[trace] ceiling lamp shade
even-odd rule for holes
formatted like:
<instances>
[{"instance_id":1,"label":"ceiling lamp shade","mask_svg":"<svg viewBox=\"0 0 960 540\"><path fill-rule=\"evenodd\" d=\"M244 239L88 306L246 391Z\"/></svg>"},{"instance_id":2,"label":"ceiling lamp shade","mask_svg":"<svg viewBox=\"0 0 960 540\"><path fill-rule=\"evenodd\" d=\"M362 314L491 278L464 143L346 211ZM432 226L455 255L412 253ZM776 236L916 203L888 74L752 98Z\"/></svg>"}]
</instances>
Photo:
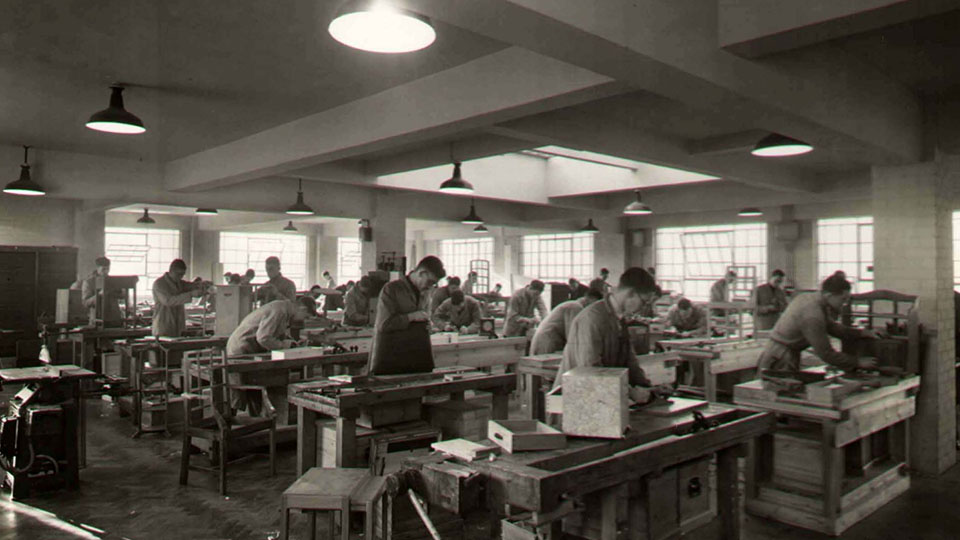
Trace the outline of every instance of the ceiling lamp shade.
<instances>
[{"instance_id":1,"label":"ceiling lamp shade","mask_svg":"<svg viewBox=\"0 0 960 540\"><path fill-rule=\"evenodd\" d=\"M137 223L144 224L156 224L155 220L149 216L148 209L144 207L144 214L137 221Z\"/></svg>"},{"instance_id":2,"label":"ceiling lamp shade","mask_svg":"<svg viewBox=\"0 0 960 540\"><path fill-rule=\"evenodd\" d=\"M298 230L292 223L292 221L288 221L288 223L283 229L284 232L297 232Z\"/></svg>"},{"instance_id":3,"label":"ceiling lamp shade","mask_svg":"<svg viewBox=\"0 0 960 540\"><path fill-rule=\"evenodd\" d=\"M763 214L762 209L755 207L746 207L741 209L738 213L738 217L753 217L762 216Z\"/></svg>"},{"instance_id":4,"label":"ceiling lamp shade","mask_svg":"<svg viewBox=\"0 0 960 540\"><path fill-rule=\"evenodd\" d=\"M600 232L598 228L593 224L592 217L585 226L578 231L581 233L596 234Z\"/></svg>"},{"instance_id":5,"label":"ceiling lamp shade","mask_svg":"<svg viewBox=\"0 0 960 540\"><path fill-rule=\"evenodd\" d=\"M122 93L124 88L120 86L111 86L111 94L109 107L93 114L85 125L90 129L103 132L119 134L143 134L146 130L141 119L124 108Z\"/></svg>"},{"instance_id":6,"label":"ceiling lamp shade","mask_svg":"<svg viewBox=\"0 0 960 540\"><path fill-rule=\"evenodd\" d=\"M4 193L15 195L32 196L43 196L46 192L40 185L31 179L30 168L28 161L28 152L29 146L24 146L24 162L21 166L20 175L18 179L7 184L3 190Z\"/></svg>"},{"instance_id":7,"label":"ceiling lamp shade","mask_svg":"<svg viewBox=\"0 0 960 540\"><path fill-rule=\"evenodd\" d=\"M218 215L218 210L214 208L197 208L195 213L198 215Z\"/></svg>"},{"instance_id":8,"label":"ceiling lamp shade","mask_svg":"<svg viewBox=\"0 0 960 540\"><path fill-rule=\"evenodd\" d=\"M489 230L482 224L478 224L473 230L474 233L479 234L485 234L489 232Z\"/></svg>"},{"instance_id":9,"label":"ceiling lamp shade","mask_svg":"<svg viewBox=\"0 0 960 540\"><path fill-rule=\"evenodd\" d=\"M466 224L482 225L484 223L482 218L478 216L475 210L474 202L472 200L470 208L470 211L468 215L461 219L461 223Z\"/></svg>"},{"instance_id":10,"label":"ceiling lamp shade","mask_svg":"<svg viewBox=\"0 0 960 540\"><path fill-rule=\"evenodd\" d=\"M302 188L302 179L299 180L297 198L296 202L287 209L286 213L290 215L314 215L315 213L312 208L304 203Z\"/></svg>"},{"instance_id":11,"label":"ceiling lamp shade","mask_svg":"<svg viewBox=\"0 0 960 540\"><path fill-rule=\"evenodd\" d=\"M440 187L439 190L444 193L457 194L472 194L474 191L473 185L469 182L463 179L461 175L461 162L454 162L454 171L452 177L443 182Z\"/></svg>"},{"instance_id":12,"label":"ceiling lamp shade","mask_svg":"<svg viewBox=\"0 0 960 540\"><path fill-rule=\"evenodd\" d=\"M429 19L416 13L394 7L382 1L361 1L353 0L345 4L328 26L328 31L335 40L349 47L370 52L391 54L412 52L426 48L436 40L436 33Z\"/></svg>"},{"instance_id":13,"label":"ceiling lamp shade","mask_svg":"<svg viewBox=\"0 0 960 540\"><path fill-rule=\"evenodd\" d=\"M812 145L780 134L773 133L765 137L759 141L751 152L754 156L769 157L781 157L798 155L807 153L813 150Z\"/></svg>"},{"instance_id":14,"label":"ceiling lamp shade","mask_svg":"<svg viewBox=\"0 0 960 540\"><path fill-rule=\"evenodd\" d=\"M640 190L635 190L636 197L636 201L630 203L624 208L623 213L626 215L648 215L654 213L651 207L642 201Z\"/></svg>"}]
</instances>

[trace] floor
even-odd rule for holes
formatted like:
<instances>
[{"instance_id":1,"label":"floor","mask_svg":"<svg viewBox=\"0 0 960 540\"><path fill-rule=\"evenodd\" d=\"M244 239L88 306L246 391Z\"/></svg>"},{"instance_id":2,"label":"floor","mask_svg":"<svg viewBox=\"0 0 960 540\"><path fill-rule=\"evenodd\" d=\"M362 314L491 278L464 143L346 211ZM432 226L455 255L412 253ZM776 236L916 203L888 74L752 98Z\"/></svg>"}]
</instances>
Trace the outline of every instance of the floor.
<instances>
[{"instance_id":1,"label":"floor","mask_svg":"<svg viewBox=\"0 0 960 540\"><path fill-rule=\"evenodd\" d=\"M80 538L129 539L133 540L176 539L212 540L219 539L269 539L279 537L279 495L295 478L295 448L286 448L279 453L277 477L269 477L267 458L250 460L230 472L229 497L218 496L214 475L192 471L188 487L178 485L179 443L178 439L149 435L136 440L129 437L133 430L127 419L120 419L111 404L91 401L89 405L88 467L81 472L82 490L73 493L61 492L14 503L6 493L0 498L0 539L71 540ZM960 537L960 469L959 465L937 478L914 478L913 489L849 530L843 539L954 539ZM747 516L744 537L748 539L821 539L822 535ZM297 515L293 526L306 525Z\"/></svg>"}]
</instances>

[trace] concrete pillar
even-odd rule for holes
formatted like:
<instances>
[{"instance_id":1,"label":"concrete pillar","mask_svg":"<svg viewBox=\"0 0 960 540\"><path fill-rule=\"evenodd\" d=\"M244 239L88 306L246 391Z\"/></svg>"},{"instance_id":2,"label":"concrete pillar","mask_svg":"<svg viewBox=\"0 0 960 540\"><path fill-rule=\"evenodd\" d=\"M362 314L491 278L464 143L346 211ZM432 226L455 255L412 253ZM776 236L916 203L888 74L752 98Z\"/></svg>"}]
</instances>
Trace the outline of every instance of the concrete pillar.
<instances>
[{"instance_id":1,"label":"concrete pillar","mask_svg":"<svg viewBox=\"0 0 960 540\"><path fill-rule=\"evenodd\" d=\"M327 270L333 273L335 279L338 284L345 282L338 273L338 237L321 235L314 238L316 247L314 268L310 278L311 285L315 283L322 283L322 271Z\"/></svg>"},{"instance_id":2,"label":"concrete pillar","mask_svg":"<svg viewBox=\"0 0 960 540\"><path fill-rule=\"evenodd\" d=\"M797 285L797 274L795 249L800 237L801 224L794 220L794 209L792 205L787 205L772 209L765 210L768 214L767 240L768 250L768 273L779 268L787 274L787 284ZM758 284L766 282L768 276L758 276Z\"/></svg>"},{"instance_id":3,"label":"concrete pillar","mask_svg":"<svg viewBox=\"0 0 960 540\"><path fill-rule=\"evenodd\" d=\"M370 223L373 229L373 241L362 243L362 268L364 273L376 269L377 260L381 254L392 252L398 257L403 257L406 252L406 217L401 203L399 194L388 191L378 191L373 199L371 212ZM408 272L418 261L408 261Z\"/></svg>"},{"instance_id":4,"label":"concrete pillar","mask_svg":"<svg viewBox=\"0 0 960 540\"><path fill-rule=\"evenodd\" d=\"M78 271L81 276L86 276L94 270L95 264L95 259L105 254L105 240L106 212L102 210L84 210L79 206L74 213L74 244L78 249Z\"/></svg>"},{"instance_id":5,"label":"concrete pillar","mask_svg":"<svg viewBox=\"0 0 960 540\"><path fill-rule=\"evenodd\" d=\"M195 228L192 232L192 255L190 262L189 275L195 277L211 280L216 284L223 284L223 272L219 264L219 240L220 232L215 230L206 230Z\"/></svg>"},{"instance_id":6,"label":"concrete pillar","mask_svg":"<svg viewBox=\"0 0 960 540\"><path fill-rule=\"evenodd\" d=\"M872 172L875 251L875 276L877 288L920 295L919 316L927 335L927 353L922 360L922 383L917 402L917 414L912 423L912 466L927 474L940 474L956 462L956 431L954 307L953 293L952 226L953 184L960 182L960 158L938 156L935 161L903 166L875 167Z\"/></svg>"}]
</instances>

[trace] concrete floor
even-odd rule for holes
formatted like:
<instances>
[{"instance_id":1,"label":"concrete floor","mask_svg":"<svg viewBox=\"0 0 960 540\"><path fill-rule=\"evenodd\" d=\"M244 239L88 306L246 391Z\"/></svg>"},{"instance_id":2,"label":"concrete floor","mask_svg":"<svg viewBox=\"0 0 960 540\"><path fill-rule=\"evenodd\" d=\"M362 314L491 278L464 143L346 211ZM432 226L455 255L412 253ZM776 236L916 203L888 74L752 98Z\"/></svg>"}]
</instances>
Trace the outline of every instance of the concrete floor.
<instances>
[{"instance_id":1,"label":"concrete floor","mask_svg":"<svg viewBox=\"0 0 960 540\"><path fill-rule=\"evenodd\" d=\"M137 440L131 439L132 427L128 420L119 418L111 405L101 402L89 402L88 467L81 472L82 489L77 492L58 492L20 502L11 502L7 493L0 497L0 539L63 540L95 538L143 540L164 539L274 539L280 524L279 495L295 478L295 449L285 448L279 454L277 477L269 477L267 458L253 460L236 466L230 473L229 497L218 496L214 475L191 471L190 486L178 485L179 439L149 435ZM937 478L914 478L912 489L849 530L843 537L850 539L960 539L960 465ZM819 539L828 537L780 524L746 516L744 537L748 539ZM305 525L306 521L296 515L293 527ZM305 529L299 527L300 537L306 537ZM94 527L91 533L82 526Z\"/></svg>"}]
</instances>

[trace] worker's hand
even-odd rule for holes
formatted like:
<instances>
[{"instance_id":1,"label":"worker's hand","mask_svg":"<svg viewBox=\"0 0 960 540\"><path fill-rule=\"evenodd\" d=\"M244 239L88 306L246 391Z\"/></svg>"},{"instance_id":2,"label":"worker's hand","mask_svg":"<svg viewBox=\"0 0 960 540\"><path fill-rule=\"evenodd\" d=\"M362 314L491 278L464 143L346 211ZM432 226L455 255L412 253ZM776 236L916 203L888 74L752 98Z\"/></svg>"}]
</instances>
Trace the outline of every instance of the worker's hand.
<instances>
[{"instance_id":1,"label":"worker's hand","mask_svg":"<svg viewBox=\"0 0 960 540\"><path fill-rule=\"evenodd\" d=\"M428 321L428 317L427 313L421 310L420 310L409 313L407 316L409 322L424 322Z\"/></svg>"},{"instance_id":2,"label":"worker's hand","mask_svg":"<svg viewBox=\"0 0 960 540\"><path fill-rule=\"evenodd\" d=\"M460 335L464 335L469 333L469 331L468 327L464 326L459 329L459 333Z\"/></svg>"},{"instance_id":3,"label":"worker's hand","mask_svg":"<svg viewBox=\"0 0 960 540\"><path fill-rule=\"evenodd\" d=\"M639 404L645 404L652 400L654 396L650 388L635 386L628 387L628 394L631 400Z\"/></svg>"},{"instance_id":4,"label":"worker's hand","mask_svg":"<svg viewBox=\"0 0 960 540\"><path fill-rule=\"evenodd\" d=\"M666 399L673 395L675 389L669 385L662 384L651 388L652 393L659 398Z\"/></svg>"},{"instance_id":5,"label":"worker's hand","mask_svg":"<svg viewBox=\"0 0 960 540\"><path fill-rule=\"evenodd\" d=\"M877 359L872 357L863 357L858 359L857 364L858 369L870 370L877 368Z\"/></svg>"}]
</instances>

